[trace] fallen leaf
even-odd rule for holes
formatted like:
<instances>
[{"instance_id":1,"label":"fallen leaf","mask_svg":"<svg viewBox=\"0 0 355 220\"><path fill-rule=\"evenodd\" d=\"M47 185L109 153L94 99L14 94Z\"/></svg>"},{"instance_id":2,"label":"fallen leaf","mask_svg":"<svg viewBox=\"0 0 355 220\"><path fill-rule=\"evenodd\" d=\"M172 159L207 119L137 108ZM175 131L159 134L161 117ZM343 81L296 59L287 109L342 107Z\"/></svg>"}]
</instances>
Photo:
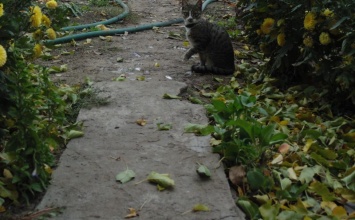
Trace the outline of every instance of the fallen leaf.
<instances>
[{"instance_id":1,"label":"fallen leaf","mask_svg":"<svg viewBox=\"0 0 355 220\"><path fill-rule=\"evenodd\" d=\"M210 211L209 207L203 204L198 204L194 205L194 206L192 210L193 212L204 211Z\"/></svg>"},{"instance_id":2,"label":"fallen leaf","mask_svg":"<svg viewBox=\"0 0 355 220\"><path fill-rule=\"evenodd\" d=\"M209 178L211 176L211 172L210 171L205 165L199 164L199 166L196 170L196 171L199 175L201 177L205 178Z\"/></svg>"},{"instance_id":3,"label":"fallen leaf","mask_svg":"<svg viewBox=\"0 0 355 220\"><path fill-rule=\"evenodd\" d=\"M133 170L130 170L128 169L116 175L116 180L122 183L123 184L127 182L128 182L134 178L135 178L135 174Z\"/></svg>"},{"instance_id":4,"label":"fallen leaf","mask_svg":"<svg viewBox=\"0 0 355 220\"><path fill-rule=\"evenodd\" d=\"M125 74L121 74L121 75L113 80L114 81L123 81L127 78Z\"/></svg>"},{"instance_id":5,"label":"fallen leaf","mask_svg":"<svg viewBox=\"0 0 355 220\"><path fill-rule=\"evenodd\" d=\"M143 119L140 119L136 120L136 123L141 126L145 126L147 124L147 120Z\"/></svg>"},{"instance_id":6,"label":"fallen leaf","mask_svg":"<svg viewBox=\"0 0 355 220\"><path fill-rule=\"evenodd\" d=\"M283 158L282 154L278 154L278 156L277 156L272 160L271 164L281 164L283 162Z\"/></svg>"},{"instance_id":7,"label":"fallen leaf","mask_svg":"<svg viewBox=\"0 0 355 220\"><path fill-rule=\"evenodd\" d=\"M289 178L294 180L298 180L298 178L293 168L291 167L287 169L288 175L289 173Z\"/></svg>"},{"instance_id":8,"label":"fallen leaf","mask_svg":"<svg viewBox=\"0 0 355 220\"><path fill-rule=\"evenodd\" d=\"M234 166L229 169L229 178L233 185L237 186L241 186L246 175L245 168L242 166Z\"/></svg>"},{"instance_id":9,"label":"fallen leaf","mask_svg":"<svg viewBox=\"0 0 355 220\"><path fill-rule=\"evenodd\" d=\"M12 179L13 177L13 176L10 170L9 170L5 168L3 171L3 176L7 179Z\"/></svg>"},{"instance_id":10,"label":"fallen leaf","mask_svg":"<svg viewBox=\"0 0 355 220\"><path fill-rule=\"evenodd\" d=\"M286 143L284 143L280 145L278 150L281 154L285 155L284 154L288 153L289 149L290 149L290 145Z\"/></svg>"},{"instance_id":11,"label":"fallen leaf","mask_svg":"<svg viewBox=\"0 0 355 220\"><path fill-rule=\"evenodd\" d=\"M164 99L181 99L181 97L176 95L172 95L167 93L166 92L163 96Z\"/></svg>"},{"instance_id":12,"label":"fallen leaf","mask_svg":"<svg viewBox=\"0 0 355 220\"><path fill-rule=\"evenodd\" d=\"M123 62L125 60L121 57L117 57L116 61L119 62Z\"/></svg>"},{"instance_id":13,"label":"fallen leaf","mask_svg":"<svg viewBox=\"0 0 355 220\"><path fill-rule=\"evenodd\" d=\"M157 61L154 65L156 67L160 67L160 65Z\"/></svg>"},{"instance_id":14,"label":"fallen leaf","mask_svg":"<svg viewBox=\"0 0 355 220\"><path fill-rule=\"evenodd\" d=\"M139 215L135 209L133 208L129 208L129 214L124 217L127 218L131 218L139 216Z\"/></svg>"},{"instance_id":15,"label":"fallen leaf","mask_svg":"<svg viewBox=\"0 0 355 220\"><path fill-rule=\"evenodd\" d=\"M72 139L77 138L84 136L84 133L81 131L74 130L70 130L67 136L68 139Z\"/></svg>"},{"instance_id":16,"label":"fallen leaf","mask_svg":"<svg viewBox=\"0 0 355 220\"><path fill-rule=\"evenodd\" d=\"M191 103L198 104L203 104L203 102L199 99L195 97L189 96L188 99Z\"/></svg>"},{"instance_id":17,"label":"fallen leaf","mask_svg":"<svg viewBox=\"0 0 355 220\"><path fill-rule=\"evenodd\" d=\"M170 124L157 123L158 129L159 130L168 130L172 129L172 125Z\"/></svg>"},{"instance_id":18,"label":"fallen leaf","mask_svg":"<svg viewBox=\"0 0 355 220\"><path fill-rule=\"evenodd\" d=\"M138 76L137 75L136 80L141 81L145 81L145 76Z\"/></svg>"},{"instance_id":19,"label":"fallen leaf","mask_svg":"<svg viewBox=\"0 0 355 220\"><path fill-rule=\"evenodd\" d=\"M149 182L156 183L158 184L158 188L160 191L165 189L173 187L175 183L174 180L169 177L169 174L161 174L153 171L148 175L147 179Z\"/></svg>"}]
</instances>

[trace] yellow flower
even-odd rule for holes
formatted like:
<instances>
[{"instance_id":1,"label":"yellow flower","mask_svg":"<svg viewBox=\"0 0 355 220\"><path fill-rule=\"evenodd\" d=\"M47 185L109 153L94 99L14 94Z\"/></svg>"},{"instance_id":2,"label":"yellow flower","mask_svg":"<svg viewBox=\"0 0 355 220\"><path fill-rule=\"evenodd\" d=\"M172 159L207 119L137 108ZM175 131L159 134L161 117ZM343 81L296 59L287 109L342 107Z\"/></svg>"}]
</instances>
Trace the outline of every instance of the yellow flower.
<instances>
[{"instance_id":1,"label":"yellow flower","mask_svg":"<svg viewBox=\"0 0 355 220\"><path fill-rule=\"evenodd\" d=\"M2 45L0 45L0 67L4 66L7 60L7 55L6 51Z\"/></svg>"},{"instance_id":2,"label":"yellow flower","mask_svg":"<svg viewBox=\"0 0 355 220\"><path fill-rule=\"evenodd\" d=\"M4 4L0 3L0 17L3 16L4 12L3 5Z\"/></svg>"},{"instance_id":3,"label":"yellow flower","mask_svg":"<svg viewBox=\"0 0 355 220\"><path fill-rule=\"evenodd\" d=\"M306 47L312 47L313 45L313 41L312 37L308 36L304 38L303 43Z\"/></svg>"},{"instance_id":4,"label":"yellow flower","mask_svg":"<svg viewBox=\"0 0 355 220\"><path fill-rule=\"evenodd\" d=\"M42 31L39 29L36 30L36 31L32 33L32 38L36 40L40 40L43 36Z\"/></svg>"},{"instance_id":5,"label":"yellow flower","mask_svg":"<svg viewBox=\"0 0 355 220\"><path fill-rule=\"evenodd\" d=\"M324 32L322 32L319 37L319 40L322 45L328 45L331 41L331 39L328 33Z\"/></svg>"},{"instance_id":6,"label":"yellow flower","mask_svg":"<svg viewBox=\"0 0 355 220\"><path fill-rule=\"evenodd\" d=\"M40 56L42 53L42 46L40 44L36 44L33 49L34 55L35 58L40 57Z\"/></svg>"},{"instance_id":7,"label":"yellow flower","mask_svg":"<svg viewBox=\"0 0 355 220\"><path fill-rule=\"evenodd\" d=\"M322 16L323 15L327 17L333 17L334 13L333 15L333 11L332 11L327 8L328 9L326 9L322 12Z\"/></svg>"},{"instance_id":8,"label":"yellow flower","mask_svg":"<svg viewBox=\"0 0 355 220\"><path fill-rule=\"evenodd\" d=\"M52 28L48 28L50 29L47 29L46 33L47 33L48 38L54 40L52 39L56 39L56 33Z\"/></svg>"},{"instance_id":9,"label":"yellow flower","mask_svg":"<svg viewBox=\"0 0 355 220\"><path fill-rule=\"evenodd\" d=\"M260 28L262 32L262 33L267 34L269 34L270 33L275 22L275 20L271 18L268 18L264 19L263 23Z\"/></svg>"},{"instance_id":10,"label":"yellow flower","mask_svg":"<svg viewBox=\"0 0 355 220\"><path fill-rule=\"evenodd\" d=\"M55 9L57 6L57 2L55 0L51 0L46 3L46 7L50 9Z\"/></svg>"},{"instance_id":11,"label":"yellow flower","mask_svg":"<svg viewBox=\"0 0 355 220\"><path fill-rule=\"evenodd\" d=\"M316 17L314 13L312 12L308 12L305 17L304 22L304 28L307 30L314 30L316 23L315 17Z\"/></svg>"},{"instance_id":12,"label":"yellow flower","mask_svg":"<svg viewBox=\"0 0 355 220\"><path fill-rule=\"evenodd\" d=\"M284 46L285 42L286 42L285 39L285 34L283 33L281 33L277 35L277 42L279 46Z\"/></svg>"},{"instance_id":13,"label":"yellow flower","mask_svg":"<svg viewBox=\"0 0 355 220\"><path fill-rule=\"evenodd\" d=\"M42 21L43 23L47 28L50 27L51 23L51 21L44 13L42 16Z\"/></svg>"},{"instance_id":14,"label":"yellow flower","mask_svg":"<svg viewBox=\"0 0 355 220\"><path fill-rule=\"evenodd\" d=\"M32 11L33 14L30 19L31 23L33 27L39 27L41 25L42 19L42 14L41 9L37 6L35 6Z\"/></svg>"}]
</instances>

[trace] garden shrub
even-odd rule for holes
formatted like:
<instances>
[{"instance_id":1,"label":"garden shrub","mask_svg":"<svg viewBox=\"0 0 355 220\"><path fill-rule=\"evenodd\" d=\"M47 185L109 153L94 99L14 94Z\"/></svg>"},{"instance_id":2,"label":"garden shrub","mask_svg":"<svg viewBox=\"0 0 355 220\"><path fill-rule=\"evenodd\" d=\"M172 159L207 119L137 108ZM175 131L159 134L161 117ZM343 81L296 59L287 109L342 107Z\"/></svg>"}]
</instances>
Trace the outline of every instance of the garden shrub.
<instances>
[{"instance_id":1,"label":"garden shrub","mask_svg":"<svg viewBox=\"0 0 355 220\"><path fill-rule=\"evenodd\" d=\"M260 49L269 60L266 66L266 72L289 83L310 83L318 87L327 91L328 98L336 105L343 103L350 103L355 104L355 92L353 89L355 85L355 76L354 72L355 62L353 56L355 52L355 15L353 9L355 6L355 1L351 0L334 1L326 0L313 0L298 2L299 1L283 0L279 1L273 0L239 0L238 5L243 8L243 12L239 17L244 23L247 36L249 41L255 48Z\"/></svg>"},{"instance_id":2,"label":"garden shrub","mask_svg":"<svg viewBox=\"0 0 355 220\"><path fill-rule=\"evenodd\" d=\"M49 183L51 171L51 167L54 163L53 151L61 144L66 130L66 121L65 114L66 104L64 97L73 94L74 90L63 89L54 85L49 78L48 69L32 63L41 56L43 47L42 43L43 39L52 39L56 37L55 30L66 22L66 10L59 7L57 2L52 0L36 5L27 0L2 0L0 6L0 138L0 212L6 211L4 206L10 204L20 204L24 201L29 201L35 194L44 190Z\"/></svg>"}]
</instances>

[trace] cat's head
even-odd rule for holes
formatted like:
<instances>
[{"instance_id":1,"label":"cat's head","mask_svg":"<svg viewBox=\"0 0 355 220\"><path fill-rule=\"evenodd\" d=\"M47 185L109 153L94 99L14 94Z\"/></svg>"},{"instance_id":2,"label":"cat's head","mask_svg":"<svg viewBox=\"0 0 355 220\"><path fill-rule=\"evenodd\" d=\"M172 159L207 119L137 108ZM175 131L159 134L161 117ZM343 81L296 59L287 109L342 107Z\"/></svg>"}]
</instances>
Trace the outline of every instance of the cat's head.
<instances>
[{"instance_id":1,"label":"cat's head","mask_svg":"<svg viewBox=\"0 0 355 220\"><path fill-rule=\"evenodd\" d=\"M186 27L191 27L195 25L201 17L202 11L202 0L198 0L197 3L193 4L190 4L188 0L182 0L182 13L184 20L184 22Z\"/></svg>"}]
</instances>

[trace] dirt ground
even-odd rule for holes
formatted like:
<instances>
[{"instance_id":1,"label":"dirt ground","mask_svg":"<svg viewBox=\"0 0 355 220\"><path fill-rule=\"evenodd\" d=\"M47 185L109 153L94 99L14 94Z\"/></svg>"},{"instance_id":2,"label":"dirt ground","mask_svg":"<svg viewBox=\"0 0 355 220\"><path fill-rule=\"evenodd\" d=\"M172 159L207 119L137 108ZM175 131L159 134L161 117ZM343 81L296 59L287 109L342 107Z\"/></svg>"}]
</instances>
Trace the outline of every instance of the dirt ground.
<instances>
[{"instance_id":1,"label":"dirt ground","mask_svg":"<svg viewBox=\"0 0 355 220\"><path fill-rule=\"evenodd\" d=\"M113 36L108 38L92 38L89 43L85 40L61 45L52 55L66 54L67 51L71 55L61 55L54 60L43 62L45 66L53 66L67 65L69 69L65 72L52 75L55 81L71 85L84 83L87 78L94 82L112 80L123 74L129 76L138 76L143 75L148 79L156 74L158 68L163 69L165 74L160 77L184 82L189 85L190 91L198 91L207 85L208 88L215 88L222 83L216 81L214 75L191 74L190 69L191 65L198 62L198 57L195 56L187 62L182 61L182 56L189 47L184 45L185 37L185 29L182 23L153 30L144 31L147 41L143 41L137 40L136 33ZM107 25L108 28L113 29L136 26L142 24L165 21L181 17L179 0L168 0L160 1L152 0L142 1L125 1L130 8L130 15L118 24ZM93 11L86 11L81 18L73 18L74 22L83 23L97 22L108 18L108 14L112 15L120 10L104 7L92 7ZM209 5L204 13L214 15L214 19L221 19L226 15L234 15L234 9L230 7L225 3L220 2L216 2ZM90 9L90 4L86 1L75 0L78 6L88 6ZM230 76L216 76L223 79L227 82ZM122 68L122 63L128 63L129 68ZM234 41L234 47L237 48L239 44ZM130 52L133 48L134 53ZM159 7L160 4L165 7Z\"/></svg>"}]
</instances>

